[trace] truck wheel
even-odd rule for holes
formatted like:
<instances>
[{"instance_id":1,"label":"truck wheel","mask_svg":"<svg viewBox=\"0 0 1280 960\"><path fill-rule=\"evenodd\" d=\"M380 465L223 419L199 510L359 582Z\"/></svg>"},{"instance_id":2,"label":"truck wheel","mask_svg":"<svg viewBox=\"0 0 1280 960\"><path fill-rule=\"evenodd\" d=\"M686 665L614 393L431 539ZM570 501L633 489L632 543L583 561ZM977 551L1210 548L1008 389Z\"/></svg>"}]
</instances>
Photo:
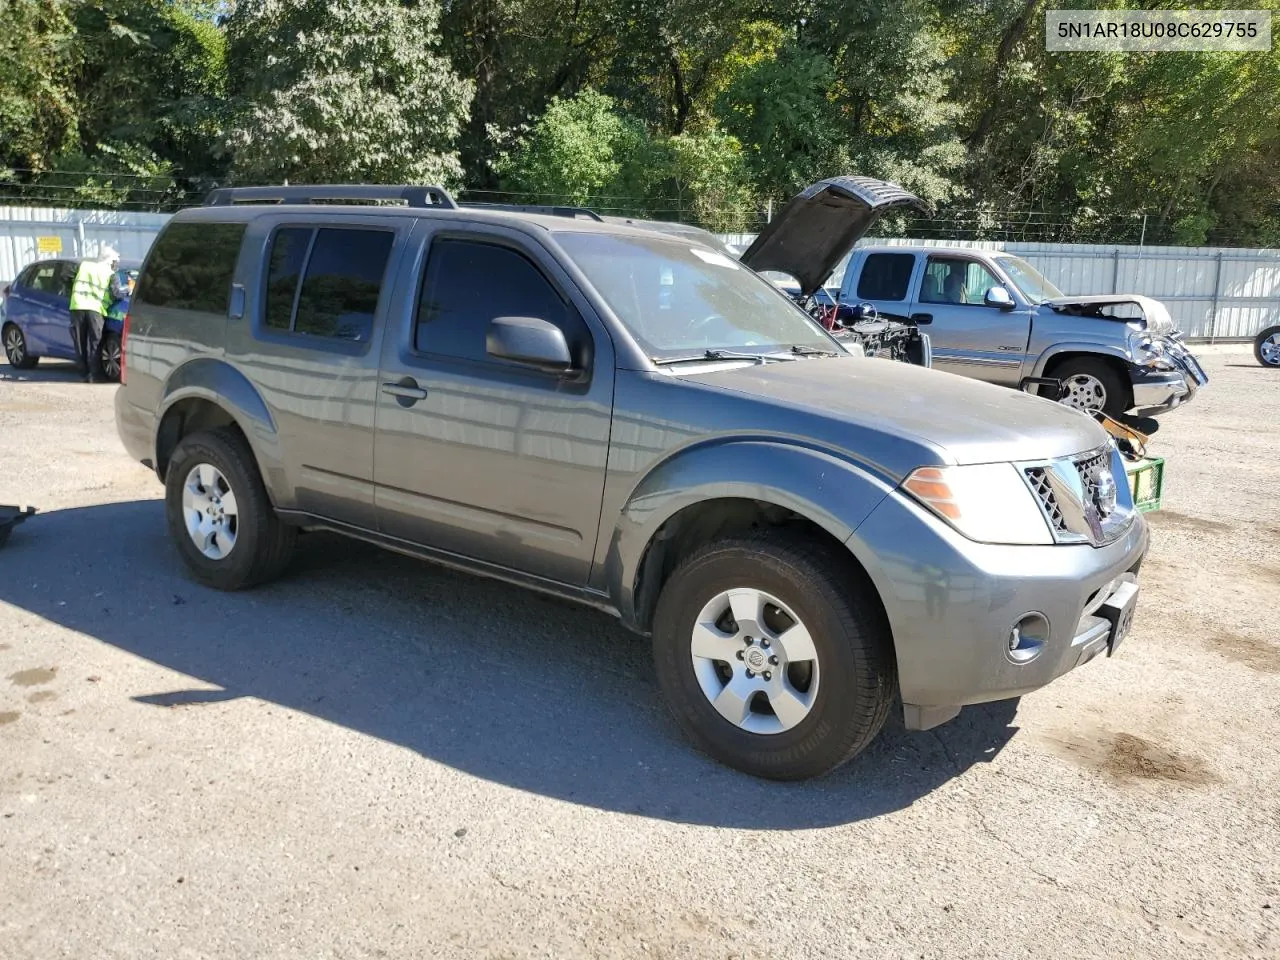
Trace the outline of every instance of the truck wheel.
<instances>
[{"instance_id":1,"label":"truck wheel","mask_svg":"<svg viewBox=\"0 0 1280 960\"><path fill-rule=\"evenodd\" d=\"M1273 326L1260 332L1255 339L1254 344L1255 357L1261 365L1271 367L1280 367L1280 326Z\"/></svg>"},{"instance_id":2,"label":"truck wheel","mask_svg":"<svg viewBox=\"0 0 1280 960\"><path fill-rule=\"evenodd\" d=\"M663 587L654 618L654 653L658 679L678 724L698 747L722 763L757 776L783 780L802 779L827 773L865 749L883 727L896 690L896 668L889 629L868 580L847 556L814 541L764 532L708 544L683 561Z\"/></svg>"},{"instance_id":3,"label":"truck wheel","mask_svg":"<svg viewBox=\"0 0 1280 960\"><path fill-rule=\"evenodd\" d=\"M277 577L289 563L297 530L281 521L275 513L250 450L238 432L225 427L197 433L183 439L174 450L166 475L166 513L171 536L194 578L203 584L227 591L247 588Z\"/></svg>"},{"instance_id":4,"label":"truck wheel","mask_svg":"<svg viewBox=\"0 0 1280 960\"><path fill-rule=\"evenodd\" d=\"M29 354L24 334L20 328L14 323L9 323L4 326L3 333L3 347L10 366L19 370L26 370L34 368L40 359Z\"/></svg>"},{"instance_id":5,"label":"truck wheel","mask_svg":"<svg viewBox=\"0 0 1280 960\"><path fill-rule=\"evenodd\" d=\"M120 378L121 366L121 346L120 337L114 333L104 333L99 350L102 370L109 381L118 382Z\"/></svg>"},{"instance_id":6,"label":"truck wheel","mask_svg":"<svg viewBox=\"0 0 1280 960\"><path fill-rule=\"evenodd\" d=\"M1062 383L1062 393L1059 403L1091 414L1101 411L1113 419L1122 416L1129 406L1129 387L1111 366L1104 361L1088 357L1074 357L1066 360L1053 369L1051 376Z\"/></svg>"}]
</instances>

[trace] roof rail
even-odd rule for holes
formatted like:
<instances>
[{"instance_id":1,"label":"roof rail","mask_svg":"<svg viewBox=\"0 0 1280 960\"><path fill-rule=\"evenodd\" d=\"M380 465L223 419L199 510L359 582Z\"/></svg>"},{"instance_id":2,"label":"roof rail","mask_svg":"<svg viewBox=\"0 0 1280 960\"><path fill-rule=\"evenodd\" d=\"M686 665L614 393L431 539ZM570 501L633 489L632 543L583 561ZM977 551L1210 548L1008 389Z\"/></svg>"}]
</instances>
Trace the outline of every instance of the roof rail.
<instances>
[{"instance_id":1,"label":"roof rail","mask_svg":"<svg viewBox=\"0 0 1280 960\"><path fill-rule=\"evenodd\" d=\"M477 201L464 201L459 204L459 207L485 209L506 212L529 213L573 218L582 217L602 222L603 218L593 210L582 207L551 205L536 205L496 203Z\"/></svg>"},{"instance_id":2,"label":"roof rail","mask_svg":"<svg viewBox=\"0 0 1280 960\"><path fill-rule=\"evenodd\" d=\"M457 204L452 197L442 186L426 185L405 185L324 184L320 185L297 185L230 187L215 188L204 199L205 206L228 206L236 204L265 203L307 204L330 201L364 201L395 200L402 201L411 207L441 207L456 210Z\"/></svg>"}]
</instances>

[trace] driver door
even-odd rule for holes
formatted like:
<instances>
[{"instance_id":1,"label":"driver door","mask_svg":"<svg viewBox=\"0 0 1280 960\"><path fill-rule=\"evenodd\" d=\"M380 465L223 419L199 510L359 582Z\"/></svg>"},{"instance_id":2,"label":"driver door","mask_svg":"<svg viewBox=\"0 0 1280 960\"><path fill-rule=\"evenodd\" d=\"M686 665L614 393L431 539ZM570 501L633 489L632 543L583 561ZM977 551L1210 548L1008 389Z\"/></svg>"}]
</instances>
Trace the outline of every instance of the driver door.
<instances>
[{"instance_id":1,"label":"driver door","mask_svg":"<svg viewBox=\"0 0 1280 960\"><path fill-rule=\"evenodd\" d=\"M913 313L929 316L927 331L931 337L934 368L1012 387L1018 387L1031 329L1031 313L1025 308L1016 306L1011 310L988 306L984 302L987 291L1002 284L980 261L952 256L928 256Z\"/></svg>"},{"instance_id":2,"label":"driver door","mask_svg":"<svg viewBox=\"0 0 1280 960\"><path fill-rule=\"evenodd\" d=\"M571 584L587 583L599 526L611 421L614 369L612 345L587 304L552 258L522 234L494 227L484 232L439 231L425 221L418 236L419 277L410 310L401 310L400 327L385 339L380 372L374 457L376 511L380 531L400 539ZM486 342L490 320L506 316L538 317L562 328L577 368L570 375L546 372L488 356Z\"/></svg>"}]
</instances>

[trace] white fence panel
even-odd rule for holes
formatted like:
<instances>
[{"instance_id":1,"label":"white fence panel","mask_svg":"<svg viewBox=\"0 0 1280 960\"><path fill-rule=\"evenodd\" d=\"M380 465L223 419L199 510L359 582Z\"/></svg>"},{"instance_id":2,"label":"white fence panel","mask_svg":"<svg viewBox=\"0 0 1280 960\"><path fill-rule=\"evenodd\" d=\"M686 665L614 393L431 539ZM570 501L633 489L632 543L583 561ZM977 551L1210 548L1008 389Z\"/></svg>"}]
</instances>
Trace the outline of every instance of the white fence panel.
<instances>
[{"instance_id":1,"label":"white fence panel","mask_svg":"<svg viewBox=\"0 0 1280 960\"><path fill-rule=\"evenodd\" d=\"M0 282L12 279L23 267L38 259L56 257L74 258L96 255L101 247L109 244L119 251L123 259L140 260L144 258L153 240L170 215L165 214L11 206L0 206Z\"/></svg>"},{"instance_id":2,"label":"white fence panel","mask_svg":"<svg viewBox=\"0 0 1280 960\"><path fill-rule=\"evenodd\" d=\"M1164 301L1183 333L1194 339L1248 338L1264 327L1280 324L1280 254L1279 250L1036 243L1005 243L997 241L919 241L894 239L865 241L861 244L918 244L1007 251L1024 257L1060 288L1070 294L1133 293L1151 296ZM11 206L0 206L0 283L15 276L24 266L42 257L59 256L71 258L95 255L104 243L114 246L125 259L142 259L169 216L165 214ZM749 234L721 235L727 242L745 247L755 237ZM843 264L832 279L838 283Z\"/></svg>"},{"instance_id":3,"label":"white fence panel","mask_svg":"<svg viewBox=\"0 0 1280 960\"><path fill-rule=\"evenodd\" d=\"M1164 302L1182 332L1192 339L1234 339L1251 337L1265 327L1280 324L1280 250L1001 242L997 241L925 241L906 239L868 240L858 245L914 245L1007 251L1025 258L1057 286L1068 294L1132 293L1150 296ZM726 242L745 248L755 237L750 234L721 235ZM832 278L837 284L843 275L843 263Z\"/></svg>"}]
</instances>

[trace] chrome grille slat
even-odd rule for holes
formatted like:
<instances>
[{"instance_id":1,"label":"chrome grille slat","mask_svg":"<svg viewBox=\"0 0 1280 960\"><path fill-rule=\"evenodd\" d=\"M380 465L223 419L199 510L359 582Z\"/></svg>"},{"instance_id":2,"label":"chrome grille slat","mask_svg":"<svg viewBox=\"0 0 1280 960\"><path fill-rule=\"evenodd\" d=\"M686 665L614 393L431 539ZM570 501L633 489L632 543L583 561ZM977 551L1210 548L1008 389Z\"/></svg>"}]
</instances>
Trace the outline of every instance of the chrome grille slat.
<instances>
[{"instance_id":1,"label":"chrome grille slat","mask_svg":"<svg viewBox=\"0 0 1280 960\"><path fill-rule=\"evenodd\" d=\"M1057 532L1065 532L1067 528L1065 520L1048 480L1046 468L1041 467L1034 467L1026 470L1026 476L1050 523Z\"/></svg>"}]
</instances>

